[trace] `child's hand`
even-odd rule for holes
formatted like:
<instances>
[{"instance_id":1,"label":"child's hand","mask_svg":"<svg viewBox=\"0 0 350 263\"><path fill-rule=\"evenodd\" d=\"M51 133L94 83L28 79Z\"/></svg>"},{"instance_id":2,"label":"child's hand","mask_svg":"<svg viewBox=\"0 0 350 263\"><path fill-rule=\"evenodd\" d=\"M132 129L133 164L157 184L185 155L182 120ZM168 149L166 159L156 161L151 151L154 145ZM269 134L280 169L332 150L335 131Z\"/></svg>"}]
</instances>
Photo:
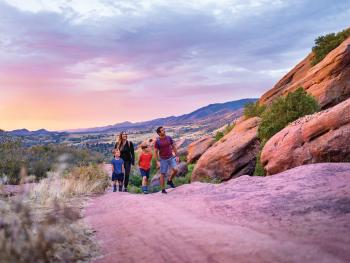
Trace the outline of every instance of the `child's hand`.
<instances>
[{"instance_id":1,"label":"child's hand","mask_svg":"<svg viewBox=\"0 0 350 263\"><path fill-rule=\"evenodd\" d=\"M160 167L160 162L158 160L156 163L156 168L159 169Z\"/></svg>"}]
</instances>

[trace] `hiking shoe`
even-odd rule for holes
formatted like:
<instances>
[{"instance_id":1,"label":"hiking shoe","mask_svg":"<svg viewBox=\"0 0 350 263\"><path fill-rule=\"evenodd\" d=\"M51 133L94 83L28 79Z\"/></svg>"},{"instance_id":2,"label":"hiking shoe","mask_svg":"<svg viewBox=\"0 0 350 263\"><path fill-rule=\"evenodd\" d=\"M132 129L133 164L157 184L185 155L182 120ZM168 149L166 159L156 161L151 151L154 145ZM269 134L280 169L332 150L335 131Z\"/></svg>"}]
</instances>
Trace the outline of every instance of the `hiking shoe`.
<instances>
[{"instance_id":1,"label":"hiking shoe","mask_svg":"<svg viewBox=\"0 0 350 263\"><path fill-rule=\"evenodd\" d=\"M167 186L168 184L171 188L175 188L175 186L173 182L174 181L167 181Z\"/></svg>"},{"instance_id":2,"label":"hiking shoe","mask_svg":"<svg viewBox=\"0 0 350 263\"><path fill-rule=\"evenodd\" d=\"M119 187L119 192L122 192L122 187Z\"/></svg>"},{"instance_id":3,"label":"hiking shoe","mask_svg":"<svg viewBox=\"0 0 350 263\"><path fill-rule=\"evenodd\" d=\"M117 190L116 186L113 187L113 192L116 192Z\"/></svg>"},{"instance_id":4,"label":"hiking shoe","mask_svg":"<svg viewBox=\"0 0 350 263\"><path fill-rule=\"evenodd\" d=\"M164 188L161 192L163 193L161 194L167 194L167 192Z\"/></svg>"},{"instance_id":5,"label":"hiking shoe","mask_svg":"<svg viewBox=\"0 0 350 263\"><path fill-rule=\"evenodd\" d=\"M123 192L128 192L128 189L126 188L124 188Z\"/></svg>"}]
</instances>

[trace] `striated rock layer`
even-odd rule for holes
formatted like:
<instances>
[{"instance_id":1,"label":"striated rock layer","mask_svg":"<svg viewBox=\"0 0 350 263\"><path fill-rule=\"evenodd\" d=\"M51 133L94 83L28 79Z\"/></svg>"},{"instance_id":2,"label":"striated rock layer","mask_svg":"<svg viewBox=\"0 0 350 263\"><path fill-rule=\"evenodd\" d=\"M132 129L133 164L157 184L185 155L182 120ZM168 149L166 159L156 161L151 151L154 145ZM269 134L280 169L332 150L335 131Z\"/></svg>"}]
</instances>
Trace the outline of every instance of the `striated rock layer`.
<instances>
[{"instance_id":1,"label":"striated rock layer","mask_svg":"<svg viewBox=\"0 0 350 263\"><path fill-rule=\"evenodd\" d=\"M257 130L260 122L260 118L256 117L245 120L243 117L238 121L232 131L225 136L206 151L199 159L194 169L191 180L193 181L217 179L223 181L246 174L252 174L254 170L256 159L256 155L259 150L259 143L257 139Z\"/></svg>"},{"instance_id":2,"label":"striated rock layer","mask_svg":"<svg viewBox=\"0 0 350 263\"><path fill-rule=\"evenodd\" d=\"M309 55L288 73L270 90L263 95L259 100L261 103L268 104L272 102L276 98L285 95L301 86L310 94L316 97L322 108L328 108L350 97L350 37L338 47L332 51L320 62L311 68L311 61L313 57L313 53Z\"/></svg>"},{"instance_id":3,"label":"striated rock layer","mask_svg":"<svg viewBox=\"0 0 350 263\"><path fill-rule=\"evenodd\" d=\"M187 163L195 163L203 154L203 153L215 143L215 141L211 136L208 136L201 138L198 140L193 142L188 146Z\"/></svg>"}]
</instances>

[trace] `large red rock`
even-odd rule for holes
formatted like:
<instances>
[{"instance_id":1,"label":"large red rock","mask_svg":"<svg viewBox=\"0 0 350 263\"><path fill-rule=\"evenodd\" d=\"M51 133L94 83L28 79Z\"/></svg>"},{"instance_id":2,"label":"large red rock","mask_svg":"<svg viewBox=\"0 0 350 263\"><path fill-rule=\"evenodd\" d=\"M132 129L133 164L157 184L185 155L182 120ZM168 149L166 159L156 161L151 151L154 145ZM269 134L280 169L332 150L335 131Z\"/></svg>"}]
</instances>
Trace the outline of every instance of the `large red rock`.
<instances>
[{"instance_id":1,"label":"large red rock","mask_svg":"<svg viewBox=\"0 0 350 263\"><path fill-rule=\"evenodd\" d=\"M350 162L350 99L347 100L329 109L299 119L292 123L275 135L267 142L262 151L261 160L263 166L268 174L275 174L291 168L305 164L324 162L342 162L346 161Z\"/></svg>"},{"instance_id":2,"label":"large red rock","mask_svg":"<svg viewBox=\"0 0 350 263\"><path fill-rule=\"evenodd\" d=\"M212 146L201 156L196 165L193 172L191 181L210 180L218 180L223 181L246 174L252 174L254 170L256 159L256 155L259 150L259 143L257 139L257 132L258 126L261 120L257 116L246 120L242 118L238 120L233 130Z\"/></svg>"},{"instance_id":3,"label":"large red rock","mask_svg":"<svg viewBox=\"0 0 350 263\"><path fill-rule=\"evenodd\" d=\"M350 262L350 163L325 163L300 166L276 175L266 177L252 176L243 176L220 184L194 183L188 184L169 190L166 196L160 193L148 195L138 195L126 193L114 193L110 190L105 194L90 198L84 210L84 222L88 223L95 231L95 237L100 245L101 256L96 259L95 263L130 262L169 262L232 262L245 263L268 262L314 262L321 263ZM118 244L118 249L111 249L111 244Z\"/></svg>"},{"instance_id":4,"label":"large red rock","mask_svg":"<svg viewBox=\"0 0 350 263\"><path fill-rule=\"evenodd\" d=\"M194 163L201 157L203 153L215 143L215 139L210 136L206 136L206 137L201 138L198 140L193 142L188 146L187 163Z\"/></svg>"},{"instance_id":5,"label":"large red rock","mask_svg":"<svg viewBox=\"0 0 350 263\"><path fill-rule=\"evenodd\" d=\"M330 107L350 97L350 37L338 47L332 51L320 62L316 65L312 67L311 62L313 58L313 54L309 55L281 79L272 89L268 91L260 98L260 103L269 104L276 98L285 95L290 92L295 90L299 87L303 87L306 91L317 99L323 109Z\"/></svg>"}]
</instances>

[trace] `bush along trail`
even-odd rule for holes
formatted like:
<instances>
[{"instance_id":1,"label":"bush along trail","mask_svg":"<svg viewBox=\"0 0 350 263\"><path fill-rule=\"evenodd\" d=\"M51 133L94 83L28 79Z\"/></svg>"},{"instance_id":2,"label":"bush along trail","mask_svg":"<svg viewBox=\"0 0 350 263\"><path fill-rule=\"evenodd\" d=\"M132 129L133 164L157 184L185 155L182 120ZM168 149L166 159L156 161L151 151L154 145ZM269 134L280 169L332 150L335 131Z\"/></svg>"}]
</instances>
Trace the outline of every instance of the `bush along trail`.
<instances>
[{"instance_id":1,"label":"bush along trail","mask_svg":"<svg viewBox=\"0 0 350 263\"><path fill-rule=\"evenodd\" d=\"M93 261L101 263L116 262L350 262L350 256L350 176L350 163L324 163L300 166L269 177L258 177L244 176L219 184L209 184L197 182L177 187L166 195L159 193L144 195L108 192L90 200L84 211L86 221L96 232L96 237L102 255Z\"/></svg>"}]
</instances>

